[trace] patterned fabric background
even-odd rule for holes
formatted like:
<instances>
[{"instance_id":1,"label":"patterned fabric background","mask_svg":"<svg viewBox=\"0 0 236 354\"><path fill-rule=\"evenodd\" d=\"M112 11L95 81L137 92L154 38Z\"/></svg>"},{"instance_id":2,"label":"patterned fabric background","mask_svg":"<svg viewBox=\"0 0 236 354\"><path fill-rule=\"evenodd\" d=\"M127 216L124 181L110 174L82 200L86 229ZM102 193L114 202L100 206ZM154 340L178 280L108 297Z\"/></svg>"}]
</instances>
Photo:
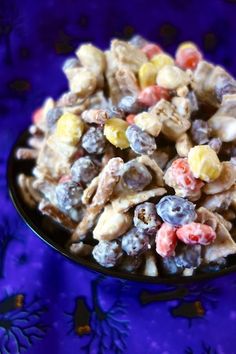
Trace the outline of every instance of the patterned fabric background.
<instances>
[{"instance_id":1,"label":"patterned fabric background","mask_svg":"<svg viewBox=\"0 0 236 354\"><path fill-rule=\"evenodd\" d=\"M69 354L80 353L109 354L117 353L154 354L236 354L236 274L186 287L161 286L136 283L100 276L69 261L51 249L33 234L21 220L9 199L5 178L6 162L11 146L21 131L29 125L31 112L42 103L46 96L57 97L66 87L66 81L60 69L63 62L81 42L90 41L105 49L112 37L128 38L134 33L139 33L156 42L172 53L180 41L191 40L197 42L207 58L224 66L236 76L236 20L236 1L210 0L206 1L174 0L157 1L61 0L0 0L0 209L0 354L16 354L24 352L31 354Z\"/></svg>"}]
</instances>

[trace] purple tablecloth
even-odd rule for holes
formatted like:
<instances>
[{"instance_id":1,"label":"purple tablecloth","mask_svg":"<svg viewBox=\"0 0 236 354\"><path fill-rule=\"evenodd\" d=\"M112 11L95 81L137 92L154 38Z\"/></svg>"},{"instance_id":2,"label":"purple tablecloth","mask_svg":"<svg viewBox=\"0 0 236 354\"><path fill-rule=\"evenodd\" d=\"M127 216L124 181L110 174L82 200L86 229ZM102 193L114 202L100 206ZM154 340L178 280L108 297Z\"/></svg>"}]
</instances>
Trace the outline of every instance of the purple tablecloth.
<instances>
[{"instance_id":1,"label":"purple tablecloth","mask_svg":"<svg viewBox=\"0 0 236 354\"><path fill-rule=\"evenodd\" d=\"M208 58L224 66L236 75L236 19L236 2L216 0L200 1L175 0L155 1L118 1L40 0L0 0L0 209L0 353L61 354L87 353L184 354L236 354L236 274L187 286L164 286L125 281L101 276L67 260L36 237L21 220L9 199L5 176L7 158L11 147L20 132L29 125L31 112L42 103L45 96L57 97L66 87L66 81L60 69L62 63L82 41L91 41L103 48L107 47L111 37L127 38L137 32L160 44L172 53L180 41L192 39L197 42Z\"/></svg>"}]
</instances>

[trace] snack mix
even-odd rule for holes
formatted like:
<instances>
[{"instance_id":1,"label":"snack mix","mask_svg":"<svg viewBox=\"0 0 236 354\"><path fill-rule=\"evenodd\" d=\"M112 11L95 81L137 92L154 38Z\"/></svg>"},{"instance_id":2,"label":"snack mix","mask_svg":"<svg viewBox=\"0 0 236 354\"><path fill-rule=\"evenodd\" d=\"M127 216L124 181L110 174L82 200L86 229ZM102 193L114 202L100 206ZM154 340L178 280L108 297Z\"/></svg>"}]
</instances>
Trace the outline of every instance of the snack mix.
<instances>
[{"instance_id":1,"label":"snack mix","mask_svg":"<svg viewBox=\"0 0 236 354\"><path fill-rule=\"evenodd\" d=\"M29 147L18 148L17 159L35 160L32 176L18 175L18 182L25 199L31 207L37 206L41 213L50 217L70 231L71 236L66 247L77 257L85 257L107 268L114 267L120 271L152 276L182 275L189 276L197 273L218 271L227 266L227 257L236 253L235 232L236 198L236 82L223 68L204 60L198 48L191 42L182 43L178 48L174 57L166 53L157 45L149 42L140 36L134 36L129 42L113 39L109 50L102 51L91 44L83 44L77 49L75 57L65 61L63 71L68 80L69 90L56 100L49 97L33 115L33 123L30 127Z\"/></svg>"}]
</instances>

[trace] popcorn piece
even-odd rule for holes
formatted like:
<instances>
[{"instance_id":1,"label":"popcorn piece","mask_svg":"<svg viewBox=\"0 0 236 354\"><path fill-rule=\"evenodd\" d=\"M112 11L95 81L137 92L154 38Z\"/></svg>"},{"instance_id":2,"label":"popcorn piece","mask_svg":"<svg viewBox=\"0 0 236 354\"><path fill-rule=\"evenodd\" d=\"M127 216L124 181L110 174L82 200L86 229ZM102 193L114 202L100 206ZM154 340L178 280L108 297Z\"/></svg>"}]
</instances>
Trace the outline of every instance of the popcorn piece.
<instances>
[{"instance_id":1,"label":"popcorn piece","mask_svg":"<svg viewBox=\"0 0 236 354\"><path fill-rule=\"evenodd\" d=\"M167 120L173 118L176 122L179 118L179 116L176 111L176 107L170 102L165 99L161 98L150 110L150 113L158 117L161 123L162 123Z\"/></svg>"},{"instance_id":2,"label":"popcorn piece","mask_svg":"<svg viewBox=\"0 0 236 354\"><path fill-rule=\"evenodd\" d=\"M117 61L122 64L127 66L131 70L135 73L137 73L140 67L143 63L147 62L147 58L145 54L139 49L128 43L127 42L115 39L111 43L111 50Z\"/></svg>"},{"instance_id":3,"label":"popcorn piece","mask_svg":"<svg viewBox=\"0 0 236 354\"><path fill-rule=\"evenodd\" d=\"M231 95L229 96L225 96L223 100L222 104L216 113L209 119L208 123L210 128L211 128L212 134L214 136L219 138L224 142L230 142L235 140L236 138L236 95Z\"/></svg>"},{"instance_id":4,"label":"popcorn piece","mask_svg":"<svg viewBox=\"0 0 236 354\"><path fill-rule=\"evenodd\" d=\"M68 79L70 79L74 74L76 70L75 69L79 68L81 66L79 60L77 58L73 57L66 59L66 60L63 64L62 70Z\"/></svg>"},{"instance_id":5,"label":"popcorn piece","mask_svg":"<svg viewBox=\"0 0 236 354\"><path fill-rule=\"evenodd\" d=\"M189 84L190 80L186 72L182 70L176 66L172 65L165 65L158 73L156 83L160 86L167 89L171 90L175 90L179 87L185 86Z\"/></svg>"},{"instance_id":6,"label":"popcorn piece","mask_svg":"<svg viewBox=\"0 0 236 354\"><path fill-rule=\"evenodd\" d=\"M176 92L177 96L182 97L186 97L188 95L189 91L188 87L186 86L182 86L178 88L177 88Z\"/></svg>"},{"instance_id":7,"label":"popcorn piece","mask_svg":"<svg viewBox=\"0 0 236 354\"><path fill-rule=\"evenodd\" d=\"M180 97L174 96L176 97L173 97L171 102L173 103L176 108L177 112L180 116L186 118L184 119L189 119L191 114L191 106L190 101L188 98L184 97Z\"/></svg>"},{"instance_id":8,"label":"popcorn piece","mask_svg":"<svg viewBox=\"0 0 236 354\"><path fill-rule=\"evenodd\" d=\"M182 134L188 130L190 126L190 122L186 119L182 119L174 121L174 119L169 119L165 121L164 120L162 127L162 132L165 136L171 140L176 141Z\"/></svg>"},{"instance_id":9,"label":"popcorn piece","mask_svg":"<svg viewBox=\"0 0 236 354\"><path fill-rule=\"evenodd\" d=\"M168 138L175 141L184 133L190 128L191 124L187 117L181 117L177 111L175 105L174 105L167 101L163 99L162 99L154 106L150 112L151 113L157 116L162 124L162 133Z\"/></svg>"},{"instance_id":10,"label":"popcorn piece","mask_svg":"<svg viewBox=\"0 0 236 354\"><path fill-rule=\"evenodd\" d=\"M130 38L128 42L134 46L141 49L147 44L150 42L146 40L143 36L136 34L134 35Z\"/></svg>"},{"instance_id":11,"label":"popcorn piece","mask_svg":"<svg viewBox=\"0 0 236 354\"><path fill-rule=\"evenodd\" d=\"M225 191L231 188L235 182L236 180L236 166L229 162L222 162L222 169L220 174L219 177L212 182L206 184L203 190L205 194L215 195L216 193L220 193Z\"/></svg>"},{"instance_id":12,"label":"popcorn piece","mask_svg":"<svg viewBox=\"0 0 236 354\"><path fill-rule=\"evenodd\" d=\"M188 155L188 161L190 168L191 171L196 178L199 178L206 182L210 182L216 180L219 176L221 172L222 168L222 166L215 151L208 146L206 145L199 145L194 147L190 150L190 151Z\"/></svg>"},{"instance_id":13,"label":"popcorn piece","mask_svg":"<svg viewBox=\"0 0 236 354\"><path fill-rule=\"evenodd\" d=\"M83 66L88 69L92 72L97 76L98 76L104 72L106 67L106 62L104 53L99 49L91 44L83 44L77 49L76 54L79 59L79 60L82 65Z\"/></svg>"},{"instance_id":14,"label":"popcorn piece","mask_svg":"<svg viewBox=\"0 0 236 354\"><path fill-rule=\"evenodd\" d=\"M32 182L32 186L34 190L38 191L40 194L44 196L44 198L52 204L56 206L57 205L56 192L55 188L56 186L56 182L54 181L49 180L46 178L42 179L39 177Z\"/></svg>"},{"instance_id":15,"label":"popcorn piece","mask_svg":"<svg viewBox=\"0 0 236 354\"><path fill-rule=\"evenodd\" d=\"M144 131L155 137L157 137L161 131L162 125L157 116L155 116L147 112L144 112L139 114L134 117L134 123L140 128Z\"/></svg>"},{"instance_id":16,"label":"popcorn piece","mask_svg":"<svg viewBox=\"0 0 236 354\"><path fill-rule=\"evenodd\" d=\"M193 146L193 145L189 136L187 133L185 133L178 137L178 138L175 145L176 149L177 152L180 157L187 157L189 152Z\"/></svg>"},{"instance_id":17,"label":"popcorn piece","mask_svg":"<svg viewBox=\"0 0 236 354\"><path fill-rule=\"evenodd\" d=\"M69 82L69 86L71 91L75 93L80 97L86 97L92 94L96 88L97 82L96 76L90 71L85 68L78 68L80 69L76 69L76 73L71 79Z\"/></svg>"},{"instance_id":18,"label":"popcorn piece","mask_svg":"<svg viewBox=\"0 0 236 354\"><path fill-rule=\"evenodd\" d=\"M218 66L215 66L206 61L202 60L198 64L193 74L192 86L199 100L211 106L219 107L219 102L217 92L217 86L220 81L224 78L228 80L232 80L229 74L222 68Z\"/></svg>"},{"instance_id":19,"label":"popcorn piece","mask_svg":"<svg viewBox=\"0 0 236 354\"><path fill-rule=\"evenodd\" d=\"M74 92L73 92L70 91L65 93L61 96L60 97L57 102L57 106L62 108L62 106L65 111L69 108L73 107L78 104L79 99L78 95Z\"/></svg>"}]
</instances>

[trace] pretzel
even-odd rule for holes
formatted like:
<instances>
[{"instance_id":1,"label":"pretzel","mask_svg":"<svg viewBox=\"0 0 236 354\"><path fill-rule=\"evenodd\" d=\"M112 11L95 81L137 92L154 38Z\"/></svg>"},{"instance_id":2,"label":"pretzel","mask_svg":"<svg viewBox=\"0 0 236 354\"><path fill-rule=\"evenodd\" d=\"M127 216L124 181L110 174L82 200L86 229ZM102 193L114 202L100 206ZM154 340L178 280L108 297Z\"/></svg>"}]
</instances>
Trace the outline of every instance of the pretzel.
<instances>
[{"instance_id":1,"label":"pretzel","mask_svg":"<svg viewBox=\"0 0 236 354\"><path fill-rule=\"evenodd\" d=\"M115 186L119 180L120 176L120 172L123 165L123 161L121 158L117 157L118 158L112 158L104 168L101 173L99 178L98 185L96 192L92 200L91 207L89 208L93 209L96 209L100 211L109 199L113 192Z\"/></svg>"},{"instance_id":2,"label":"pretzel","mask_svg":"<svg viewBox=\"0 0 236 354\"><path fill-rule=\"evenodd\" d=\"M32 185L35 179L31 176L27 176L24 174L19 174L17 180L22 196L26 203L26 204L32 208L34 208L41 199L41 195L34 189Z\"/></svg>"},{"instance_id":3,"label":"pretzel","mask_svg":"<svg viewBox=\"0 0 236 354\"><path fill-rule=\"evenodd\" d=\"M28 160L32 160L36 159L38 155L38 151L35 149L23 148L19 148L16 152L16 157L17 159Z\"/></svg>"},{"instance_id":4,"label":"pretzel","mask_svg":"<svg viewBox=\"0 0 236 354\"><path fill-rule=\"evenodd\" d=\"M88 205L90 203L91 199L95 193L97 189L99 181L99 176L96 176L90 183L86 189L84 190L82 198L82 202L84 205Z\"/></svg>"},{"instance_id":5,"label":"pretzel","mask_svg":"<svg viewBox=\"0 0 236 354\"><path fill-rule=\"evenodd\" d=\"M113 208L118 212L125 212L127 211L134 206L140 203L142 203L150 199L150 198L159 197L165 194L166 193L166 189L162 188L157 188L153 189L136 193L132 193L119 196L119 197L112 200L111 201Z\"/></svg>"},{"instance_id":6,"label":"pretzel","mask_svg":"<svg viewBox=\"0 0 236 354\"><path fill-rule=\"evenodd\" d=\"M46 215L50 217L55 221L59 223L66 228L72 231L74 230L76 226L76 222L73 221L70 217L66 215L62 212L56 207L45 199L42 199L40 202L38 207L40 211L41 211L43 215Z\"/></svg>"}]
</instances>

